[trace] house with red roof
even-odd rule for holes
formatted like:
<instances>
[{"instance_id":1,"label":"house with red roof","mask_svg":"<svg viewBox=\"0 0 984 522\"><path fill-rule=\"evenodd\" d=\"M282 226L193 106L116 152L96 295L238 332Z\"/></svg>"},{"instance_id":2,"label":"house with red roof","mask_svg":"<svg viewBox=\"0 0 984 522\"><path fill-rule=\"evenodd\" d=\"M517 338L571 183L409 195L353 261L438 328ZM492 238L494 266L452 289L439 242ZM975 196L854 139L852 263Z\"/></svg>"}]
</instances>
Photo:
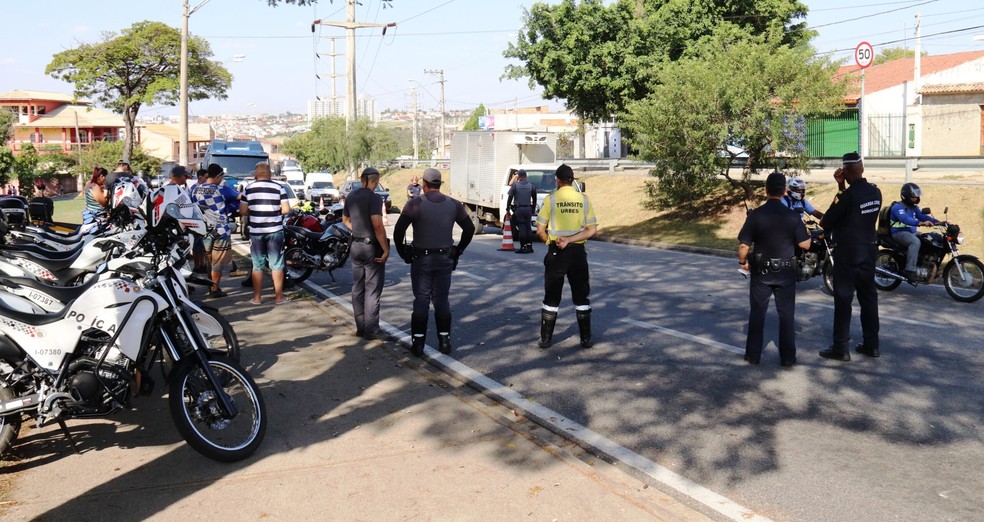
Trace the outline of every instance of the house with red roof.
<instances>
[{"instance_id":1,"label":"house with red roof","mask_svg":"<svg viewBox=\"0 0 984 522\"><path fill-rule=\"evenodd\" d=\"M87 147L97 141L115 141L122 138L125 126L121 116L93 106L90 101L59 93L27 90L14 90L0 94L0 110L11 110L17 117L12 126L12 138L9 143L14 154L19 154L25 144L30 143L41 154L52 152L67 152Z\"/></svg>"},{"instance_id":2,"label":"house with red roof","mask_svg":"<svg viewBox=\"0 0 984 522\"><path fill-rule=\"evenodd\" d=\"M861 69L856 66L842 67L839 73L855 79L845 101L849 107L859 108L860 136L865 157L934 156L984 156L984 51L971 51L937 56L922 56L918 61L914 58L902 58L864 69L863 93L862 97Z\"/></svg>"}]
</instances>

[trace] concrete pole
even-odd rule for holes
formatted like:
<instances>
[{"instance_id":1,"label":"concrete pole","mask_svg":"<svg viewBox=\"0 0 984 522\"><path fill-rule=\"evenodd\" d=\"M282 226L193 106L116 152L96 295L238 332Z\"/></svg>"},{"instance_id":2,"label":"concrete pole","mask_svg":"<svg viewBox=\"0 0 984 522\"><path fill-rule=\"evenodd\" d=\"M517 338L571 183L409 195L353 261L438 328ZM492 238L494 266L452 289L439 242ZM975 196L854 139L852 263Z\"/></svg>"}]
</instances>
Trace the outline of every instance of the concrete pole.
<instances>
[{"instance_id":1,"label":"concrete pole","mask_svg":"<svg viewBox=\"0 0 984 522\"><path fill-rule=\"evenodd\" d=\"M346 120L346 131L349 132L352 123L356 117L356 60L355 37L355 0L347 0L347 21L349 25L346 29L346 59L347 67L346 110L345 114ZM350 172L354 172L354 166L350 163L349 168Z\"/></svg>"},{"instance_id":2,"label":"concrete pole","mask_svg":"<svg viewBox=\"0 0 984 522\"><path fill-rule=\"evenodd\" d=\"M412 116L412 131L413 153L413 159L418 160L419 141L418 130L418 109L417 92L416 87L412 87L411 90Z\"/></svg>"},{"instance_id":3,"label":"concrete pole","mask_svg":"<svg viewBox=\"0 0 984 522\"><path fill-rule=\"evenodd\" d=\"M182 20L179 77L179 135L179 164L183 166L188 165L188 93L188 58L189 18L191 13L188 0L183 0L182 9Z\"/></svg>"},{"instance_id":4,"label":"concrete pole","mask_svg":"<svg viewBox=\"0 0 984 522\"><path fill-rule=\"evenodd\" d=\"M424 70L425 74L431 74L439 76L440 90L440 109L441 113L439 139L439 158L442 159L444 158L446 144L445 137L446 128L445 113L445 85L444 70Z\"/></svg>"}]
</instances>

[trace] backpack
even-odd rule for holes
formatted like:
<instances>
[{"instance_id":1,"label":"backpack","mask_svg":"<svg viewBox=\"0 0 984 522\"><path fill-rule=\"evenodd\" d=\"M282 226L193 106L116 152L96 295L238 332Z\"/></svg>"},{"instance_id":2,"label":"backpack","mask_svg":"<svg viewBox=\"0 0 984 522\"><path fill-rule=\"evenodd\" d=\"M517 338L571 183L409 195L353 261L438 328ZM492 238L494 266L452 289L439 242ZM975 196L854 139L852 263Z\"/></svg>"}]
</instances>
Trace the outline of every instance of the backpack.
<instances>
[{"instance_id":1,"label":"backpack","mask_svg":"<svg viewBox=\"0 0 984 522\"><path fill-rule=\"evenodd\" d=\"M879 213L876 232L880 235L887 235L891 233L891 210L897 202L892 201L889 205L881 207Z\"/></svg>"}]
</instances>

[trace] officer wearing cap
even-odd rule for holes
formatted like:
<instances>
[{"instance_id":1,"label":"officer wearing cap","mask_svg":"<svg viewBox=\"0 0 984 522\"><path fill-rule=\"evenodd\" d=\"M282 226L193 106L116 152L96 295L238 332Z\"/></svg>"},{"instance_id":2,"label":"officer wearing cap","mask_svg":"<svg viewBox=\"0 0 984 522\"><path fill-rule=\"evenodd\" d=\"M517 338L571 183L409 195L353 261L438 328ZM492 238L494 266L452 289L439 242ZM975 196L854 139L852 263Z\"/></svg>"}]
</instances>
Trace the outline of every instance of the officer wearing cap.
<instances>
[{"instance_id":1,"label":"officer wearing cap","mask_svg":"<svg viewBox=\"0 0 984 522\"><path fill-rule=\"evenodd\" d=\"M739 235L738 260L740 267L751 272L751 282L749 290L750 309L744 359L751 364L759 364L763 347L763 334L765 318L770 296L775 296L776 308L779 319L779 342L780 362L782 366L792 366L796 360L795 331L795 295L796 291L795 246L805 249L809 248L811 239L798 213L784 206L781 201L786 185L785 176L777 171L767 176L766 187L767 201L749 213ZM750 260L749 255L754 245L754 254Z\"/></svg>"},{"instance_id":2,"label":"officer wearing cap","mask_svg":"<svg viewBox=\"0 0 984 522\"><path fill-rule=\"evenodd\" d=\"M187 180L190 174L184 166L177 165L171 169L168 184L179 186L182 191L186 190L187 186Z\"/></svg>"},{"instance_id":3,"label":"officer wearing cap","mask_svg":"<svg viewBox=\"0 0 984 522\"><path fill-rule=\"evenodd\" d=\"M563 164L555 172L558 189L545 198L537 217L537 236L547 244L548 250L544 260L545 270L544 281L545 293L541 309L541 325L538 346L544 350L552 345L552 335L556 323L565 276L569 282L579 330L581 347L588 348L592 347L589 271L585 247L585 241L597 233L597 221L593 209L587 196L573 188L574 174L570 166Z\"/></svg>"},{"instance_id":4,"label":"officer wearing cap","mask_svg":"<svg viewBox=\"0 0 984 522\"><path fill-rule=\"evenodd\" d=\"M456 268L458 258L465 250L473 237L475 229L464 206L459 202L441 193L442 175L437 169L427 168L423 175L423 191L420 197L412 198L406 203L394 228L394 242L398 253L404 261L411 264L411 279L414 297L411 319L411 352L418 357L423 355L426 338L429 305L433 302L439 350L447 355L452 349L450 335L452 319L449 298L452 271ZM413 245L404 245L405 232L413 225ZM458 244L454 244L452 233L456 222L462 231Z\"/></svg>"},{"instance_id":5,"label":"officer wearing cap","mask_svg":"<svg viewBox=\"0 0 984 522\"><path fill-rule=\"evenodd\" d=\"M353 234L350 256L352 260L353 281L351 294L353 311L356 324L356 335L371 339L385 339L386 335L379 330L380 299L385 275L385 263L389 256L389 245L383 221L383 200L375 191L380 175L377 169L368 166L361 174L361 188L353 191L346 198L342 214L343 223L351 229Z\"/></svg>"},{"instance_id":6,"label":"officer wearing cap","mask_svg":"<svg viewBox=\"0 0 984 522\"><path fill-rule=\"evenodd\" d=\"M521 246L514 253L521 254L533 254L532 243L532 217L533 209L537 201L536 187L527 180L527 172L521 169L516 172L517 179L510 187L507 198L507 210L512 213L512 224L517 232L517 237Z\"/></svg>"},{"instance_id":7,"label":"officer wearing cap","mask_svg":"<svg viewBox=\"0 0 984 522\"><path fill-rule=\"evenodd\" d=\"M843 166L834 172L834 179L838 182L839 192L819 225L826 231L832 232L837 244L833 254L834 315L833 344L827 349L820 351L820 356L828 359L850 361L849 345L852 302L856 290L860 307L863 343L856 346L857 352L873 357L879 357L879 327L877 293L874 280L877 250L876 233L876 224L882 201L881 191L862 177L864 170L862 159L856 151L843 155Z\"/></svg>"}]
</instances>

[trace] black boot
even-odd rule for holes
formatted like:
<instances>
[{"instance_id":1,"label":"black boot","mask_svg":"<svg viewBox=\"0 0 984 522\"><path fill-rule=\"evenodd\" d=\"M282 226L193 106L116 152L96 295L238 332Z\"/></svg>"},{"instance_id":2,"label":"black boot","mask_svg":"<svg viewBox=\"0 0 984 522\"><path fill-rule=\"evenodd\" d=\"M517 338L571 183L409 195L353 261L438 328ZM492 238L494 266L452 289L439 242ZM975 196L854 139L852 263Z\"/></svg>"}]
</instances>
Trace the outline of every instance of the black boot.
<instances>
[{"instance_id":1,"label":"black boot","mask_svg":"<svg viewBox=\"0 0 984 522\"><path fill-rule=\"evenodd\" d=\"M531 242L526 244L526 251L528 254L532 254L534 253L533 248L533 243Z\"/></svg>"},{"instance_id":2,"label":"black boot","mask_svg":"<svg viewBox=\"0 0 984 522\"><path fill-rule=\"evenodd\" d=\"M439 351L443 354L450 354L452 350L451 340L449 334L442 334L438 333L438 343Z\"/></svg>"},{"instance_id":3,"label":"black boot","mask_svg":"<svg viewBox=\"0 0 984 522\"><path fill-rule=\"evenodd\" d=\"M411 344L411 353L417 357L422 357L424 353L424 348L426 339L427 323L427 315L420 317L411 316L411 333L412 337Z\"/></svg>"},{"instance_id":4,"label":"black boot","mask_svg":"<svg viewBox=\"0 0 984 522\"><path fill-rule=\"evenodd\" d=\"M449 354L451 351L450 331L451 327L452 319L450 312L439 313L435 310L435 322L438 335L438 347L440 352L444 354Z\"/></svg>"},{"instance_id":5,"label":"black boot","mask_svg":"<svg viewBox=\"0 0 984 522\"><path fill-rule=\"evenodd\" d=\"M557 318L557 312L554 312L541 309L541 317L540 338L538 344L539 348L544 349L549 348L552 344L552 336Z\"/></svg>"},{"instance_id":6,"label":"black boot","mask_svg":"<svg viewBox=\"0 0 984 522\"><path fill-rule=\"evenodd\" d=\"M591 330L591 309L587 310L577 310L576 315L580 337L580 343L583 348L590 348L593 346Z\"/></svg>"}]
</instances>

